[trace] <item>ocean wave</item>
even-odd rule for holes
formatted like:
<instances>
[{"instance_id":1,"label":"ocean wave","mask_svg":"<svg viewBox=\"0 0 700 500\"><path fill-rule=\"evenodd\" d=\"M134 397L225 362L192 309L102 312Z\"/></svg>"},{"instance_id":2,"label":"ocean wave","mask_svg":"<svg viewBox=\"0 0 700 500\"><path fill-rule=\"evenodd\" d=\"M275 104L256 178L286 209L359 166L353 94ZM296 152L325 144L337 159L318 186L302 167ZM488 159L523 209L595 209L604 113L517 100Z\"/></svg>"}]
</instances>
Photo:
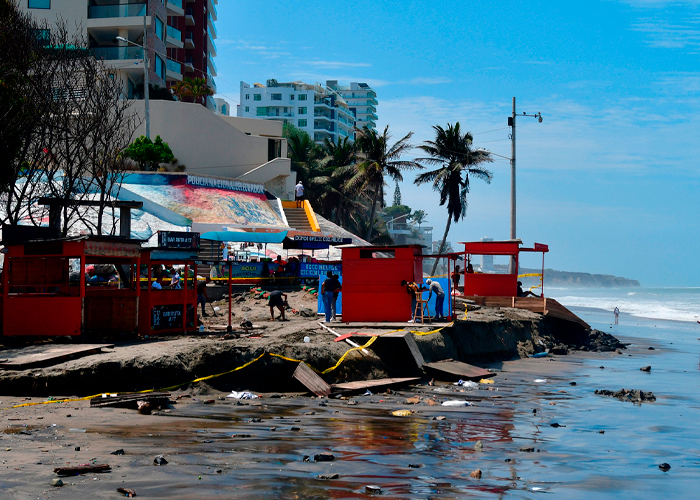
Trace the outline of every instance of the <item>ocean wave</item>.
<instances>
[{"instance_id":1,"label":"ocean wave","mask_svg":"<svg viewBox=\"0 0 700 500\"><path fill-rule=\"evenodd\" d=\"M700 310L697 299L693 300L674 300L670 298L663 300L658 296L640 297L632 299L631 297L591 296L586 297L582 296L568 295L555 298L565 306L595 308L612 312L616 306L624 313L639 317L655 319L694 322L700 320Z\"/></svg>"}]
</instances>

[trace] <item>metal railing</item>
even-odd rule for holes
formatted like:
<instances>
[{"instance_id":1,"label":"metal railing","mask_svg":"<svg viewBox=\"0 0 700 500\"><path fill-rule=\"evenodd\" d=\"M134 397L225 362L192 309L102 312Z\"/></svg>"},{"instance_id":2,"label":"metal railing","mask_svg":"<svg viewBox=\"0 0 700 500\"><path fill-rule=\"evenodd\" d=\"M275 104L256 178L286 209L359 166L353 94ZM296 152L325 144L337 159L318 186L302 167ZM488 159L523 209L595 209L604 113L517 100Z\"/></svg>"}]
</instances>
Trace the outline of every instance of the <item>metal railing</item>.
<instances>
[{"instance_id":1,"label":"metal railing","mask_svg":"<svg viewBox=\"0 0 700 500\"><path fill-rule=\"evenodd\" d=\"M88 18L91 19L112 18L131 17L141 17L146 15L146 3L133 3L131 4L99 5L93 5L88 7Z\"/></svg>"},{"instance_id":2,"label":"metal railing","mask_svg":"<svg viewBox=\"0 0 700 500\"><path fill-rule=\"evenodd\" d=\"M134 59L143 60L143 49L140 47L98 47L91 49L96 59L115 60L123 60Z\"/></svg>"},{"instance_id":3,"label":"metal railing","mask_svg":"<svg viewBox=\"0 0 700 500\"><path fill-rule=\"evenodd\" d=\"M183 4L182 0L168 0L167 4L171 4L181 9L183 8Z\"/></svg>"},{"instance_id":4,"label":"metal railing","mask_svg":"<svg viewBox=\"0 0 700 500\"><path fill-rule=\"evenodd\" d=\"M182 74L182 65L179 63L170 59L166 59L166 68L168 71L175 72L175 73Z\"/></svg>"},{"instance_id":5,"label":"metal railing","mask_svg":"<svg viewBox=\"0 0 700 500\"><path fill-rule=\"evenodd\" d=\"M169 25L168 25L166 29L167 34L169 37L177 39L179 41L183 41L182 36L182 32L179 30Z\"/></svg>"}]
</instances>

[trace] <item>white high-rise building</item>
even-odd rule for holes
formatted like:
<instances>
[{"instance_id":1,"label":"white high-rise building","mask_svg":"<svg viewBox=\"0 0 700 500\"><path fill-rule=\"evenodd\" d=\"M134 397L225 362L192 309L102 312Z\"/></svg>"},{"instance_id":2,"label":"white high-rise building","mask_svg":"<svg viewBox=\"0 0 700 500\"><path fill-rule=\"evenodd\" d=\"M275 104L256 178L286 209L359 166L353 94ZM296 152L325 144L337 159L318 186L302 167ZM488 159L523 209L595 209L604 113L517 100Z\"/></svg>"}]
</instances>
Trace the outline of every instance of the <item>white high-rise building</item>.
<instances>
[{"instance_id":1,"label":"white high-rise building","mask_svg":"<svg viewBox=\"0 0 700 500\"><path fill-rule=\"evenodd\" d=\"M340 86L336 80L327 80L326 86L336 91L344 98L351 110L355 111L356 126L359 131L366 125L369 129L375 129L377 120L376 107L378 104L376 92L366 83L351 82L349 86Z\"/></svg>"},{"instance_id":2,"label":"white high-rise building","mask_svg":"<svg viewBox=\"0 0 700 500\"><path fill-rule=\"evenodd\" d=\"M275 80L268 80L266 85L256 83L252 86L242 81L240 87L240 103L237 107L237 117L275 120L292 124L298 128L306 131L315 142L322 143L326 138L335 144L346 137L353 142L355 138L355 117L348 104L338 92L320 84L309 84L302 82L279 83Z\"/></svg>"}]
</instances>

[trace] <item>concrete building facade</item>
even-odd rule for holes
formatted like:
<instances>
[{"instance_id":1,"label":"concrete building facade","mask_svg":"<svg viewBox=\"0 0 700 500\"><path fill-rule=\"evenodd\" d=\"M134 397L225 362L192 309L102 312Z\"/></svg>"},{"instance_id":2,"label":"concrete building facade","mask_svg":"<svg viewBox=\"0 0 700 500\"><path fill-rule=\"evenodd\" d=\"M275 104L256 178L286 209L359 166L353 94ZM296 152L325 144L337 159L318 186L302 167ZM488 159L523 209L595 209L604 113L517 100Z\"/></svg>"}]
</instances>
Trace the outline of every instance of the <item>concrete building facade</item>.
<instances>
[{"instance_id":1,"label":"concrete building facade","mask_svg":"<svg viewBox=\"0 0 700 500\"><path fill-rule=\"evenodd\" d=\"M347 103L349 107L355 114L356 128L360 130L366 126L372 130L376 129L376 121L378 120L376 107L378 104L376 92L366 83L351 82L348 86L340 86L336 80L327 80L326 86L340 94Z\"/></svg>"},{"instance_id":2,"label":"concrete building facade","mask_svg":"<svg viewBox=\"0 0 700 500\"><path fill-rule=\"evenodd\" d=\"M353 142L355 138L355 118L354 113L339 93L328 87L320 84L309 84L302 82L280 83L269 79L266 86L256 82L252 86L244 82L240 83L240 103L237 107L237 116L289 123L307 132L314 141L320 144L326 139L336 143L346 138Z\"/></svg>"}]
</instances>

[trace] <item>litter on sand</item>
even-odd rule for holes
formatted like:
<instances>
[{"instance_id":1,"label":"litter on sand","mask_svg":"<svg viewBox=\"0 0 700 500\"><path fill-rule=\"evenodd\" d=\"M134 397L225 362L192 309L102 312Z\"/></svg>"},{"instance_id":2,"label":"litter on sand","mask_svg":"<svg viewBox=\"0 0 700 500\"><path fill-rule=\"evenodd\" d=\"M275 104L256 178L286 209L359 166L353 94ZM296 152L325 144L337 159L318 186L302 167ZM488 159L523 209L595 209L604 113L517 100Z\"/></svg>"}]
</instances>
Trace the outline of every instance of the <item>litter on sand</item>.
<instances>
[{"instance_id":1,"label":"litter on sand","mask_svg":"<svg viewBox=\"0 0 700 500\"><path fill-rule=\"evenodd\" d=\"M537 383L546 383L547 381L547 379L535 379L534 382Z\"/></svg>"},{"instance_id":2,"label":"litter on sand","mask_svg":"<svg viewBox=\"0 0 700 500\"><path fill-rule=\"evenodd\" d=\"M442 406L473 406L473 403L467 401L461 400L447 400L442 403Z\"/></svg>"},{"instance_id":3,"label":"litter on sand","mask_svg":"<svg viewBox=\"0 0 700 500\"><path fill-rule=\"evenodd\" d=\"M259 396L255 395L248 391L240 391L242 392L231 391L233 392L226 397L228 398L241 399L245 400L252 399L257 399L258 397Z\"/></svg>"},{"instance_id":4,"label":"litter on sand","mask_svg":"<svg viewBox=\"0 0 700 500\"><path fill-rule=\"evenodd\" d=\"M397 410L392 412L392 415L397 416L409 416L412 414L411 410Z\"/></svg>"},{"instance_id":5,"label":"litter on sand","mask_svg":"<svg viewBox=\"0 0 700 500\"><path fill-rule=\"evenodd\" d=\"M479 380L479 383L484 384L494 384L494 380L493 379L489 379L481 378L483 379Z\"/></svg>"},{"instance_id":6,"label":"litter on sand","mask_svg":"<svg viewBox=\"0 0 700 500\"><path fill-rule=\"evenodd\" d=\"M454 385L459 386L470 389L478 387L478 383L472 381L468 381L460 380L458 382L454 383Z\"/></svg>"}]
</instances>

